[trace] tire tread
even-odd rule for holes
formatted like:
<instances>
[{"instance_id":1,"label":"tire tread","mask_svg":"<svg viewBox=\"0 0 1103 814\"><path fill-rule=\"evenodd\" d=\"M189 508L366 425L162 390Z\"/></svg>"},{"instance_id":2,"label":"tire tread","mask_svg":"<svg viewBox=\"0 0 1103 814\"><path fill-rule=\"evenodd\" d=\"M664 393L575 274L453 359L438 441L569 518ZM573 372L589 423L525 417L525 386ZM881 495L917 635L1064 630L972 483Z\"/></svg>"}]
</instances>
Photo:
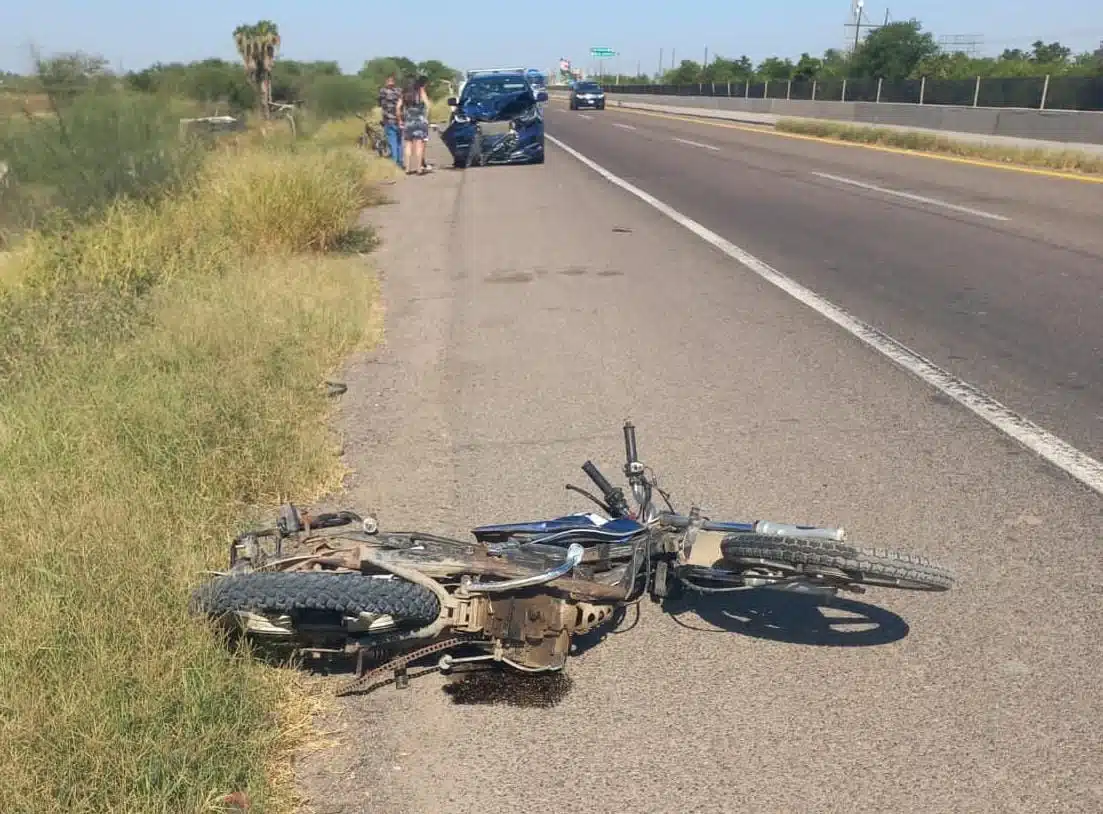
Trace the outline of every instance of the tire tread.
<instances>
[{"instance_id":1,"label":"tire tread","mask_svg":"<svg viewBox=\"0 0 1103 814\"><path fill-rule=\"evenodd\" d=\"M285 613L305 610L332 611L354 616L362 613L385 614L400 622L427 624L435 620L441 611L438 597L426 587L398 579L384 579L353 573L299 572L251 572L246 574L227 576L206 584L196 594L196 600L204 612L212 616L219 616L230 611L250 611L262 613Z\"/></svg>"}]
</instances>

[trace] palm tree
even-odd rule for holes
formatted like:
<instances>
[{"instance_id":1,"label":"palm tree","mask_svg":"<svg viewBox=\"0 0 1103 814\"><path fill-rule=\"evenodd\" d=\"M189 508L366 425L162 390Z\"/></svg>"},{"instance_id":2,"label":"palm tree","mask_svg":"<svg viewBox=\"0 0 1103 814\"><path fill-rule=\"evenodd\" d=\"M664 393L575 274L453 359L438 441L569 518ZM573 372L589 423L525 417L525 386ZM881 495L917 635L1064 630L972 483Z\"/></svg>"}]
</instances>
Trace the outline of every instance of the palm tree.
<instances>
[{"instance_id":1,"label":"palm tree","mask_svg":"<svg viewBox=\"0 0 1103 814\"><path fill-rule=\"evenodd\" d=\"M281 39L277 25L270 20L263 20L253 25L242 24L236 27L232 35L248 79L258 91L259 104L263 115L268 118L271 100L271 78L277 51L281 43Z\"/></svg>"}]
</instances>

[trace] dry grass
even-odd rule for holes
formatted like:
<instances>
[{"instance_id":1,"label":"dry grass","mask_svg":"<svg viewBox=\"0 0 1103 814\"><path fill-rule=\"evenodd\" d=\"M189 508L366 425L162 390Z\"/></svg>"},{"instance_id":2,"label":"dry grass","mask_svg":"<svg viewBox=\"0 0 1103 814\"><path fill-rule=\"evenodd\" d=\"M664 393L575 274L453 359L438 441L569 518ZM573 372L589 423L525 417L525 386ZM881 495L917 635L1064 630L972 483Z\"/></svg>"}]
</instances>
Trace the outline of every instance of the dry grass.
<instances>
[{"instance_id":1,"label":"dry grass","mask_svg":"<svg viewBox=\"0 0 1103 814\"><path fill-rule=\"evenodd\" d=\"M369 198L363 153L321 150L308 144L286 149L243 145L213 155L187 189L154 203L116 202L99 219L66 236L33 236L0 264L0 484L8 509L0 518L0 761L0 810L7 812L185 812L222 810L224 795L244 791L257 812L291 810L288 754L308 730L310 708L299 677L231 653L187 609L188 594L203 570L225 566L226 536L252 507L272 505L288 494L305 501L338 483L341 472L326 422L325 378L351 349L377 340L376 282L357 255L331 252L348 240L360 207Z\"/></svg>"},{"instance_id":2,"label":"dry grass","mask_svg":"<svg viewBox=\"0 0 1103 814\"><path fill-rule=\"evenodd\" d=\"M1001 163L1088 174L1103 173L1103 155L1092 155L1072 150L1029 149L994 146L955 140L950 137L925 132L850 125L805 119L779 119L775 128L780 131L850 142L880 145L909 150L942 154L978 159Z\"/></svg>"},{"instance_id":3,"label":"dry grass","mask_svg":"<svg viewBox=\"0 0 1103 814\"><path fill-rule=\"evenodd\" d=\"M325 251L333 249L350 235L350 216L372 201L368 168L375 165L353 150L322 150L309 147L294 150L268 149L239 145L214 153L189 188L154 205L123 199L111 204L96 223L77 229L60 241L51 236L31 236L28 242L35 246L22 269L24 284L42 292L65 286L108 286L123 293L140 292L162 281L224 273L227 258L246 253Z\"/></svg>"},{"instance_id":4,"label":"dry grass","mask_svg":"<svg viewBox=\"0 0 1103 814\"><path fill-rule=\"evenodd\" d=\"M354 117L326 121L318 129L314 137L319 143L335 146L354 144L364 129L364 121ZM442 130L447 126L451 110L443 100L431 104L429 115L429 121L434 124L438 124ZM365 114L372 125L379 126L379 115L377 109ZM402 174L395 169L395 177Z\"/></svg>"},{"instance_id":5,"label":"dry grass","mask_svg":"<svg viewBox=\"0 0 1103 814\"><path fill-rule=\"evenodd\" d=\"M364 131L364 122L355 116L327 121L320 125L314 136L316 142L327 147L348 147L356 144L359 137ZM373 124L378 122L378 115L370 113L366 115Z\"/></svg>"},{"instance_id":6,"label":"dry grass","mask_svg":"<svg viewBox=\"0 0 1103 814\"><path fill-rule=\"evenodd\" d=\"M48 97L43 93L18 92L10 91L0 91L0 116L44 115L50 112L50 103Z\"/></svg>"}]
</instances>

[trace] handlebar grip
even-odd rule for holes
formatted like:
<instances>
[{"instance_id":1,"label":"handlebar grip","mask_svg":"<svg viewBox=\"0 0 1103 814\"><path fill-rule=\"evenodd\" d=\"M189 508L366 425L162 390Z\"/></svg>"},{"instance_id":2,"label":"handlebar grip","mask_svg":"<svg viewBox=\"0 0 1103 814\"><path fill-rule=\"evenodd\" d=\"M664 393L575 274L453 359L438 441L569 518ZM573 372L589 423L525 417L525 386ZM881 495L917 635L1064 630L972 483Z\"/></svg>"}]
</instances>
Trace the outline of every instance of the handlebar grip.
<instances>
[{"instance_id":1,"label":"handlebar grip","mask_svg":"<svg viewBox=\"0 0 1103 814\"><path fill-rule=\"evenodd\" d=\"M631 464L638 462L638 455L636 443L635 429L632 423L626 422L624 426L624 433L626 456L626 463Z\"/></svg>"},{"instance_id":2,"label":"handlebar grip","mask_svg":"<svg viewBox=\"0 0 1103 814\"><path fill-rule=\"evenodd\" d=\"M597 468L592 462L588 460L582 465L582 469L598 488L607 499L614 491L614 487Z\"/></svg>"}]
</instances>

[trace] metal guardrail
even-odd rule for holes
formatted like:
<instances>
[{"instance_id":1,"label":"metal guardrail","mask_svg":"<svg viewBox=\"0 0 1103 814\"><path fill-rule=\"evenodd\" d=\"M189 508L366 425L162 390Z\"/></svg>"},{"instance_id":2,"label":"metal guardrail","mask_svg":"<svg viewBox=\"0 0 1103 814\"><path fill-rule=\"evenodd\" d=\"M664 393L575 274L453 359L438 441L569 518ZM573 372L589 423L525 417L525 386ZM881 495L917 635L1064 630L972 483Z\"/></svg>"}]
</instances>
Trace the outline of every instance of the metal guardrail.
<instances>
[{"instance_id":1,"label":"metal guardrail","mask_svg":"<svg viewBox=\"0 0 1103 814\"><path fill-rule=\"evenodd\" d=\"M683 96L708 96L755 99L801 100L828 102L854 102L1086 111L1103 111L1103 77L1037 77L991 78L980 77L965 80L919 79L892 82L879 79L796 80L712 82L672 85L644 85L608 84L603 87L608 94Z\"/></svg>"}]
</instances>

